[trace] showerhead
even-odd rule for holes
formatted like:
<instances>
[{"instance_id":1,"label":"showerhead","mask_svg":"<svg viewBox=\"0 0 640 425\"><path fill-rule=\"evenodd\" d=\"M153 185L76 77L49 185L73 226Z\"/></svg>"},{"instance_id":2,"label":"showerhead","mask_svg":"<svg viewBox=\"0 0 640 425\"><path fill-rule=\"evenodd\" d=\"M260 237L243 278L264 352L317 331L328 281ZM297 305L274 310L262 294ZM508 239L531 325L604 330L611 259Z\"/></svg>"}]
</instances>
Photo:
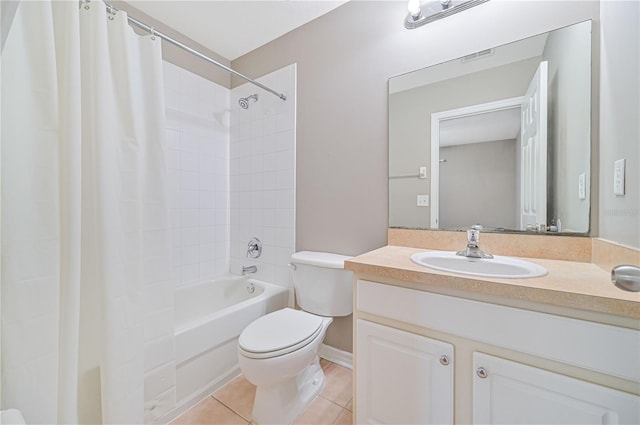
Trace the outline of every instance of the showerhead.
<instances>
[{"instance_id":1,"label":"showerhead","mask_svg":"<svg viewBox=\"0 0 640 425\"><path fill-rule=\"evenodd\" d=\"M253 94L253 95L246 97L240 98L239 101L239 105L244 109L248 109L249 105L249 100L254 100L252 101L257 102L258 98L258 94Z\"/></svg>"}]
</instances>

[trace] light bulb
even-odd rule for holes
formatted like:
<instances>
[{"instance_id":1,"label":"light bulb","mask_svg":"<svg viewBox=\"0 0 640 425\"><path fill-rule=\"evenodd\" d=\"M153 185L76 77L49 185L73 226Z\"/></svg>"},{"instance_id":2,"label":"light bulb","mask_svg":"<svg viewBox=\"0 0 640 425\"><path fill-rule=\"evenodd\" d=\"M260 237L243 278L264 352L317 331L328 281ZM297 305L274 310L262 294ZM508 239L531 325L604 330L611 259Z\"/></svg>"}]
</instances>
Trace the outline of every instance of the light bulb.
<instances>
[{"instance_id":1,"label":"light bulb","mask_svg":"<svg viewBox=\"0 0 640 425\"><path fill-rule=\"evenodd\" d=\"M419 16L421 12L420 7L420 0L409 0L408 3L408 10L409 12L414 18Z\"/></svg>"}]
</instances>

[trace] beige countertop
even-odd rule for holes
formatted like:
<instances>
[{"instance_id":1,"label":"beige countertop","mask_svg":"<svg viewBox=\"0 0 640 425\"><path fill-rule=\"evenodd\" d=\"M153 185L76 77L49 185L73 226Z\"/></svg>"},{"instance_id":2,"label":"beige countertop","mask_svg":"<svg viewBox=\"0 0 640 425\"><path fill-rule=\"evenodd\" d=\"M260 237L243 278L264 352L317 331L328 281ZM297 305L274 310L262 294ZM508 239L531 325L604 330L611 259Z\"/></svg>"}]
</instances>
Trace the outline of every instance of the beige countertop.
<instances>
[{"instance_id":1,"label":"beige countertop","mask_svg":"<svg viewBox=\"0 0 640 425\"><path fill-rule=\"evenodd\" d=\"M624 320L623 325L640 329L640 293L627 292L614 286L611 282L609 273L592 263L531 258L525 260L544 266L548 271L548 275L538 278L516 279L483 278L440 271L414 264L409 257L415 253L427 251L423 249L395 246L387 246L353 258L345 262L345 268L354 272L361 278L368 278L390 284L398 284L400 280L403 286L420 290L447 293L459 296L469 295L469 298L496 297L504 304L528 308L532 305L549 306L553 308L566 308L573 312L593 313L599 316L594 320L616 324L621 324L606 317L616 316Z\"/></svg>"}]
</instances>

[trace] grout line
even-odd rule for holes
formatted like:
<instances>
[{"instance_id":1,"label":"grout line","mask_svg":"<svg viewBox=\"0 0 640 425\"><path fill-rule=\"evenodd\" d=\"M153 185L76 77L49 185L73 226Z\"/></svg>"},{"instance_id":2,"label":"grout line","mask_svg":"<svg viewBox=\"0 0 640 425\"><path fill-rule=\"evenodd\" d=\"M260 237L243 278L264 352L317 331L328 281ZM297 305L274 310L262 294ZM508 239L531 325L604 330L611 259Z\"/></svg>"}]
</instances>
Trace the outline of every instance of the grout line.
<instances>
[{"instance_id":1,"label":"grout line","mask_svg":"<svg viewBox=\"0 0 640 425\"><path fill-rule=\"evenodd\" d=\"M244 417L241 413L238 412L230 406L225 403L221 400L216 398L214 394L213 394L210 396L230 410L235 414L241 418L248 423L250 423L252 422L252 418L248 419Z\"/></svg>"},{"instance_id":2,"label":"grout line","mask_svg":"<svg viewBox=\"0 0 640 425\"><path fill-rule=\"evenodd\" d=\"M348 410L345 408L344 407L336 419L333 423L333 425L337 424L338 421L342 415L346 413L348 415L350 414L352 417L352 412Z\"/></svg>"},{"instance_id":3,"label":"grout line","mask_svg":"<svg viewBox=\"0 0 640 425\"><path fill-rule=\"evenodd\" d=\"M234 414L240 418L244 421L249 425L250 424L252 420L249 420L236 411L225 403L218 399L212 394L209 396L221 404L228 409Z\"/></svg>"}]
</instances>

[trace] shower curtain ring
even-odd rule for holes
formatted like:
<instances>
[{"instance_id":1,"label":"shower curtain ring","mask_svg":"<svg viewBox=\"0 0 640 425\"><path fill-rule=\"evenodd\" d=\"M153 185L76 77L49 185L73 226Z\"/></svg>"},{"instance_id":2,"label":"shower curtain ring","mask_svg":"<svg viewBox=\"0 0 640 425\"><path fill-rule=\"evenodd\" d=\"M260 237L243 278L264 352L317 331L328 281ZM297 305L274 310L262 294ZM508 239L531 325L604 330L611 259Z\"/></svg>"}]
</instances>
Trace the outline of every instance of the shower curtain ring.
<instances>
[{"instance_id":1,"label":"shower curtain ring","mask_svg":"<svg viewBox=\"0 0 640 425\"><path fill-rule=\"evenodd\" d=\"M154 27L150 27L151 40L155 40L156 39L156 35Z\"/></svg>"}]
</instances>

